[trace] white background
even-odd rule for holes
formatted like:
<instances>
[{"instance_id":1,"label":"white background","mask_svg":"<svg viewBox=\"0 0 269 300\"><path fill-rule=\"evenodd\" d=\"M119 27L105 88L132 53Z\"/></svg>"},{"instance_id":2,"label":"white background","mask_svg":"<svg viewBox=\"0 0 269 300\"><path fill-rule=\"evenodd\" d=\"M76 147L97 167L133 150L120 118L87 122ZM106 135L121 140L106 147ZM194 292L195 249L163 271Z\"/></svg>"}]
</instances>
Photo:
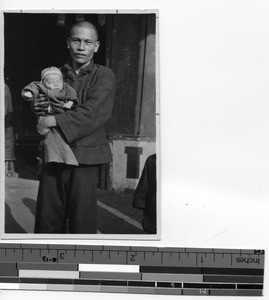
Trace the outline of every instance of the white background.
<instances>
[{"instance_id":1,"label":"white background","mask_svg":"<svg viewBox=\"0 0 269 300\"><path fill-rule=\"evenodd\" d=\"M1 9L104 9L159 9L160 41L160 86L161 144L161 241L62 241L62 243L77 243L121 245L148 245L180 247L259 249L269 250L269 1L205 0L178 0L94 1L53 1L47 0L38 6L35 1L21 1L1 0ZM127 299L172 299L176 296L51 292L27 292L1 291L0 300L7 300L20 297L21 300L50 299ZM267 258L265 274L265 299L269 299L268 262Z\"/></svg>"}]
</instances>

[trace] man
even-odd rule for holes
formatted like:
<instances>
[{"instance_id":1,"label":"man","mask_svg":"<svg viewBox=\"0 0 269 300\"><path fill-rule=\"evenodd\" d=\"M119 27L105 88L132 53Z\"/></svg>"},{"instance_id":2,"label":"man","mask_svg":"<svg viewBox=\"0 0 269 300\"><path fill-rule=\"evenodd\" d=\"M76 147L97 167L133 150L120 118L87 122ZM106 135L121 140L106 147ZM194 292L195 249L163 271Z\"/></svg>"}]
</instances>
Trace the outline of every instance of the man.
<instances>
[{"instance_id":1,"label":"man","mask_svg":"<svg viewBox=\"0 0 269 300\"><path fill-rule=\"evenodd\" d=\"M78 106L73 109L57 115L39 118L37 129L40 134L44 134L48 128L58 127L64 138L70 146L78 160L79 166L72 166L56 163L49 163L44 165L41 176L37 200L35 226L34 233L66 233L68 220L68 233L93 234L97 232L97 183L98 165L110 162L112 157L104 126L111 116L115 92L115 76L111 69L93 63L94 53L98 51L99 45L97 30L94 25L87 21L81 21L72 26L67 42L67 46L70 52L71 60L64 65L61 70L65 81L78 92ZM36 113L47 104L42 97L40 101L36 100L35 105Z\"/></svg>"}]
</instances>

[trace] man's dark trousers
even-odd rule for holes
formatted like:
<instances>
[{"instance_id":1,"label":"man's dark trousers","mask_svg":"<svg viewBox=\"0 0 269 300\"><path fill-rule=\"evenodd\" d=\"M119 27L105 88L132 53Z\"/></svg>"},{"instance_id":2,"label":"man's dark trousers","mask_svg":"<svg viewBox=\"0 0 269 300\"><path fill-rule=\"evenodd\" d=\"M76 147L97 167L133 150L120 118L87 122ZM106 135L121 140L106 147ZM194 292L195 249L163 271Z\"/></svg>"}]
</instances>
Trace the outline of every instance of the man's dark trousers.
<instances>
[{"instance_id":1,"label":"man's dark trousers","mask_svg":"<svg viewBox=\"0 0 269 300\"><path fill-rule=\"evenodd\" d=\"M66 233L68 226L68 233L79 234L95 234L97 231L97 186L98 166L95 165L91 166L87 165L71 166L65 164L53 163L48 163L43 168L40 181L37 200L35 224L34 233Z\"/></svg>"}]
</instances>

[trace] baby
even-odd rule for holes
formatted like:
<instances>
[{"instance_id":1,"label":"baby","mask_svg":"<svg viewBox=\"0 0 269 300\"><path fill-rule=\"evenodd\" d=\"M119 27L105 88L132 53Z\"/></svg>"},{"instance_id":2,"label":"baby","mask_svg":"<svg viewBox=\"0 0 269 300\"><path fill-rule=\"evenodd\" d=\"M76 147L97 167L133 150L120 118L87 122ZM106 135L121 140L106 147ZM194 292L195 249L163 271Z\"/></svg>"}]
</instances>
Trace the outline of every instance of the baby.
<instances>
[{"instance_id":1,"label":"baby","mask_svg":"<svg viewBox=\"0 0 269 300\"><path fill-rule=\"evenodd\" d=\"M62 73L58 68L54 67L44 69L41 73L41 82L35 81L32 82L24 88L22 92L22 96L27 100L32 100L37 97L41 94L45 95L50 99L51 105L48 109L48 113L51 113L53 111L52 108L57 108L70 109L73 105L77 103L77 94L75 90L68 84L63 82Z\"/></svg>"},{"instance_id":2,"label":"baby","mask_svg":"<svg viewBox=\"0 0 269 300\"><path fill-rule=\"evenodd\" d=\"M76 91L69 85L63 82L62 72L57 67L49 67L41 71L41 82L34 81L27 85L22 91L22 97L28 101L32 101L41 95L48 97L50 104L48 108L48 115L60 113L67 109L69 109L78 103ZM45 163L52 162L63 163L73 165L78 165L77 160L71 148L64 140L57 128L52 128L45 134L44 145Z\"/></svg>"}]
</instances>

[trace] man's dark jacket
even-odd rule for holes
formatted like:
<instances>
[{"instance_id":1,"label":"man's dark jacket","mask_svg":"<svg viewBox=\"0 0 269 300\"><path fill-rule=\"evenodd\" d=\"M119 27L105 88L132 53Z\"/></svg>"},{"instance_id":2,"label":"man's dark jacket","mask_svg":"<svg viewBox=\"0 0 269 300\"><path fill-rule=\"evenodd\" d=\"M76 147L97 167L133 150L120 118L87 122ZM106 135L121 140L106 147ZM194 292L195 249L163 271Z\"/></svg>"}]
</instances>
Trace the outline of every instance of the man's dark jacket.
<instances>
[{"instance_id":1,"label":"man's dark jacket","mask_svg":"<svg viewBox=\"0 0 269 300\"><path fill-rule=\"evenodd\" d=\"M107 163L111 161L112 157L110 147L106 135L105 124L111 116L112 112L116 86L116 81L115 76L112 70L104 66L98 65L92 62L78 73L78 76L68 63L63 66L62 71L65 82L72 86L78 92L78 104L74 109L68 110L63 113L55 115L56 121L64 137L74 153L79 163L89 165Z\"/></svg>"}]
</instances>

